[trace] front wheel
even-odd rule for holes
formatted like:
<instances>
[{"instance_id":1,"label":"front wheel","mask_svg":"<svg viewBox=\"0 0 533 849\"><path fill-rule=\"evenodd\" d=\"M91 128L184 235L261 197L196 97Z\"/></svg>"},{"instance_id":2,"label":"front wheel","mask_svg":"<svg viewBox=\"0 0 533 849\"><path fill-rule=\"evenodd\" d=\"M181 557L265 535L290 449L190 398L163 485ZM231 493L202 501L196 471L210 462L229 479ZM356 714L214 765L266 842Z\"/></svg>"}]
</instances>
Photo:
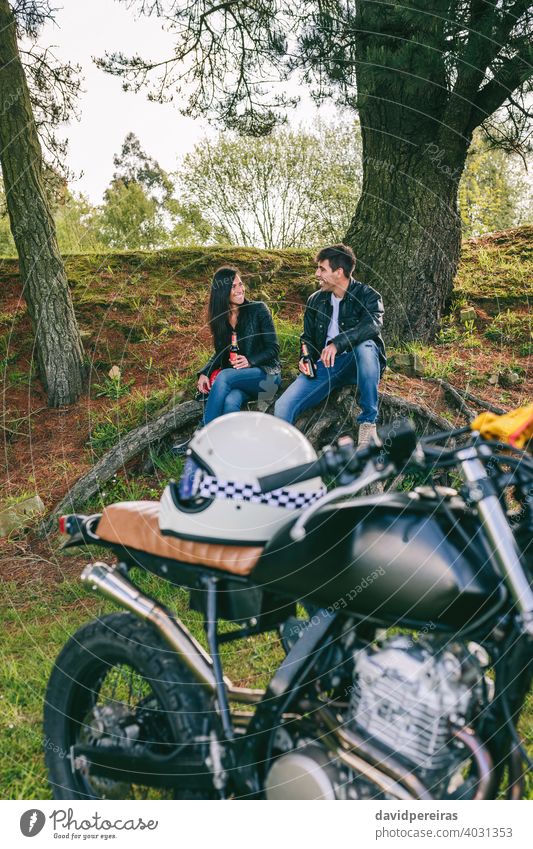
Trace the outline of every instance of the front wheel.
<instances>
[{"instance_id":1,"label":"front wheel","mask_svg":"<svg viewBox=\"0 0 533 849\"><path fill-rule=\"evenodd\" d=\"M164 755L176 750L190 756L199 750L194 738L209 737L209 718L213 703L185 666L151 626L128 613L107 615L83 627L67 642L56 661L47 688L44 713L45 758L55 799L106 798L111 799L165 798L205 798L207 794L189 790L157 789L90 774L72 767L70 755L72 745L81 744L101 747L118 746L131 752Z\"/></svg>"}]
</instances>

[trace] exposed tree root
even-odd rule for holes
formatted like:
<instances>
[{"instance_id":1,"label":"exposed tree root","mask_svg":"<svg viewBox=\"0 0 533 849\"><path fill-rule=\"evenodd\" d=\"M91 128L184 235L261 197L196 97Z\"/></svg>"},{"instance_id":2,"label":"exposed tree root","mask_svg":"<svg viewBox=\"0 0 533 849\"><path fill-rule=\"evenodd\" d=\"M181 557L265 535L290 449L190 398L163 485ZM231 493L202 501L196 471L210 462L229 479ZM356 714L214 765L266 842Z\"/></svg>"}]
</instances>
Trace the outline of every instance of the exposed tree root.
<instances>
[{"instance_id":1,"label":"exposed tree root","mask_svg":"<svg viewBox=\"0 0 533 849\"><path fill-rule=\"evenodd\" d=\"M56 515L78 509L90 498L120 469L152 445L159 443L171 433L183 431L199 421L203 404L195 401L185 401L166 411L157 418L133 430L124 436L117 445L103 456L90 471L81 477L55 507L43 526L44 530L49 530ZM316 448L333 439L341 433L351 433L356 437L357 423L356 387L346 387L332 393L326 405L307 412L298 421L298 425ZM412 418L419 433L430 433L450 429L450 422L426 406L383 391L379 396L381 418L384 423L403 417ZM464 398L474 401L477 405L498 413L506 412L468 393L453 387L444 380L435 381L451 396L469 421L475 416L474 411L464 402Z\"/></svg>"},{"instance_id":2,"label":"exposed tree root","mask_svg":"<svg viewBox=\"0 0 533 849\"><path fill-rule=\"evenodd\" d=\"M44 525L44 530L48 530L54 518L58 515L76 510L97 493L102 485L112 478L114 474L151 445L159 442L172 432L182 430L199 419L202 407L201 402L185 401L164 413L154 420L147 422L131 431L121 438L118 444L104 455L93 468L79 479L54 509Z\"/></svg>"}]
</instances>

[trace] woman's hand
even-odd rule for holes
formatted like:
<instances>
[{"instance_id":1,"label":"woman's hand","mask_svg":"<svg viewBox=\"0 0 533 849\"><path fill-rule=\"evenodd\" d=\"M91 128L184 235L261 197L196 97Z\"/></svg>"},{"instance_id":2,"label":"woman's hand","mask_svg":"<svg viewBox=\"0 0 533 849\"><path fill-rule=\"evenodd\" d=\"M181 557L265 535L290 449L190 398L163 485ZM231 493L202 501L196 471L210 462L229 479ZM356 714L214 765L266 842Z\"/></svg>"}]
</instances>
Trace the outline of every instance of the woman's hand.
<instances>
[{"instance_id":1,"label":"woman's hand","mask_svg":"<svg viewBox=\"0 0 533 849\"><path fill-rule=\"evenodd\" d=\"M204 374L201 374L198 379L197 386L198 391L203 394L207 394L210 390L210 385L211 385L209 377Z\"/></svg>"},{"instance_id":2,"label":"woman's hand","mask_svg":"<svg viewBox=\"0 0 533 849\"><path fill-rule=\"evenodd\" d=\"M233 364L233 368L238 369L246 368L250 366L248 359L243 355L237 355L234 363Z\"/></svg>"}]
</instances>

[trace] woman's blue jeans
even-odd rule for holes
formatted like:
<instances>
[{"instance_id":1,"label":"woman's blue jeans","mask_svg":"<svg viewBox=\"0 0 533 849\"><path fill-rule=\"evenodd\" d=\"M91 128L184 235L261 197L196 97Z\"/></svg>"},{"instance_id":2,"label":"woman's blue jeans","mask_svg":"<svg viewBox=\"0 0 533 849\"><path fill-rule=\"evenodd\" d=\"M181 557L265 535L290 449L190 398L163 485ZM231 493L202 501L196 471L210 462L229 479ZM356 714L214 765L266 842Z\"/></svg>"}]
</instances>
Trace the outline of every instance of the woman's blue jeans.
<instances>
[{"instance_id":1,"label":"woman's blue jeans","mask_svg":"<svg viewBox=\"0 0 533 849\"><path fill-rule=\"evenodd\" d=\"M225 368L217 376L208 395L204 410L204 425L223 415L240 410L244 402L257 399L272 400L281 382L281 374L269 374L259 367L250 367L241 369Z\"/></svg>"},{"instance_id":2,"label":"woman's blue jeans","mask_svg":"<svg viewBox=\"0 0 533 849\"><path fill-rule=\"evenodd\" d=\"M275 404L274 415L290 423L294 422L302 412L326 399L333 390L348 385L358 385L358 401L361 411L357 419L358 423L376 423L378 409L378 386L380 378L380 367L378 350L374 341L368 340L355 347L352 351L337 355L333 367L326 368L320 360L317 365L317 376L312 380L301 373L280 397Z\"/></svg>"}]
</instances>

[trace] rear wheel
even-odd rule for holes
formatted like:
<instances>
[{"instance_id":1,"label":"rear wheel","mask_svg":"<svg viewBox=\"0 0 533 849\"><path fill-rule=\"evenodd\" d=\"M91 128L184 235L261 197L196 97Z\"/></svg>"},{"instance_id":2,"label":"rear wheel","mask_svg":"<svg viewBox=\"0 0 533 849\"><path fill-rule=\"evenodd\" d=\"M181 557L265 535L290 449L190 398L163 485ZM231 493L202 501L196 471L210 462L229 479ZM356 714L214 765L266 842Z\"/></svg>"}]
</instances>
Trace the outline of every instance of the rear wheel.
<instances>
[{"instance_id":1,"label":"rear wheel","mask_svg":"<svg viewBox=\"0 0 533 849\"><path fill-rule=\"evenodd\" d=\"M57 659L48 684L44 714L45 758L55 799L111 798L116 799L159 798L206 798L209 792L167 788L159 789L91 774L81 768L72 769L70 754L72 745L82 744L100 747L118 746L130 752L163 755L178 751L188 758L200 753L201 744L195 738L208 739L212 701L189 671L153 628L130 614L112 614L95 621L79 630L67 643Z\"/></svg>"}]
</instances>

